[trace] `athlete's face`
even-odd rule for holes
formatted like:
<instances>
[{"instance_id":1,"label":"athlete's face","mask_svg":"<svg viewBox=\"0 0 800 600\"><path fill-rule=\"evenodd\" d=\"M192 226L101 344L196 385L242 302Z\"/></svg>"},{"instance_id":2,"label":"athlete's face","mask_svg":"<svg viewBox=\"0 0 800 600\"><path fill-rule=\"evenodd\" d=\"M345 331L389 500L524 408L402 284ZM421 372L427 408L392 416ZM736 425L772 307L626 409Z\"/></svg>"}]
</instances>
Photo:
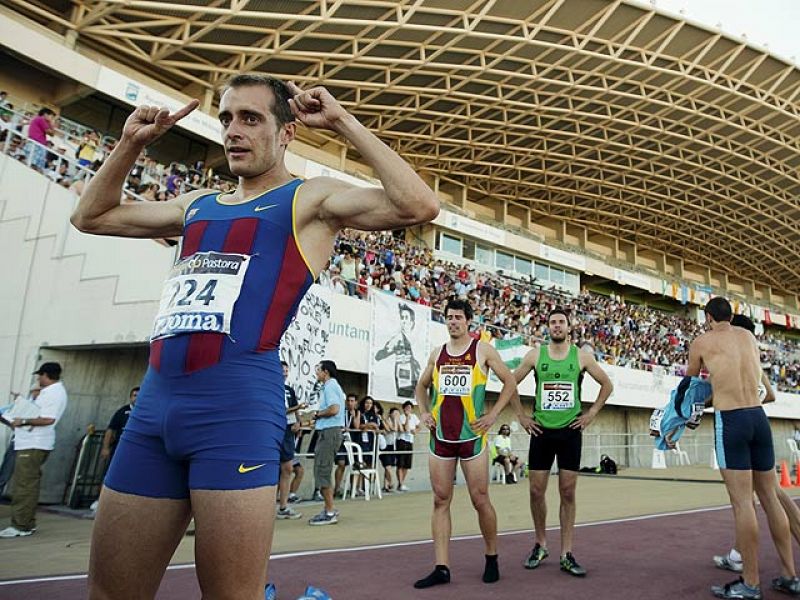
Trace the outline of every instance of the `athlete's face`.
<instances>
[{"instance_id":1,"label":"athlete's face","mask_svg":"<svg viewBox=\"0 0 800 600\"><path fill-rule=\"evenodd\" d=\"M560 343L565 341L569 334L569 325L566 318L563 314L555 314L550 317L548 324L550 337L553 342Z\"/></svg>"},{"instance_id":2,"label":"athlete's face","mask_svg":"<svg viewBox=\"0 0 800 600\"><path fill-rule=\"evenodd\" d=\"M467 334L469 324L464 311L460 309L448 309L446 315L446 323L450 337L453 338L459 338Z\"/></svg>"},{"instance_id":3,"label":"athlete's face","mask_svg":"<svg viewBox=\"0 0 800 600\"><path fill-rule=\"evenodd\" d=\"M295 124L291 122L280 127L272 111L274 96L270 89L261 85L253 85L228 89L221 98L219 118L222 128L223 145L230 170L235 175L245 178L257 177L281 164L286 146L294 139Z\"/></svg>"}]
</instances>

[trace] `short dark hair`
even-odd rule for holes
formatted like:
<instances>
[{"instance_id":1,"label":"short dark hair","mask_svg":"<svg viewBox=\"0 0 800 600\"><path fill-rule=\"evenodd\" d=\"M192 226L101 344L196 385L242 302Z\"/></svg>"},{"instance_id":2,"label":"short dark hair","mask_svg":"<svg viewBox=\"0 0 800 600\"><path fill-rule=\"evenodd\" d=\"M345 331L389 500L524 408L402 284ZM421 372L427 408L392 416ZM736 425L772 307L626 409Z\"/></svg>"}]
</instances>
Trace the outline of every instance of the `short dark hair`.
<instances>
[{"instance_id":1,"label":"short dark hair","mask_svg":"<svg viewBox=\"0 0 800 600\"><path fill-rule=\"evenodd\" d=\"M713 298L704 306L704 312L712 317L713 320L717 322L730 322L733 314L732 308L728 300L721 296Z\"/></svg>"},{"instance_id":2,"label":"short dark hair","mask_svg":"<svg viewBox=\"0 0 800 600\"><path fill-rule=\"evenodd\" d=\"M55 112L51 109L44 107L39 110L37 114L39 115L37 116L55 115Z\"/></svg>"},{"instance_id":3,"label":"short dark hair","mask_svg":"<svg viewBox=\"0 0 800 600\"><path fill-rule=\"evenodd\" d=\"M287 362L283 360L281 360L281 365L282 367L286 367L288 368L289 366Z\"/></svg>"},{"instance_id":4,"label":"short dark hair","mask_svg":"<svg viewBox=\"0 0 800 600\"><path fill-rule=\"evenodd\" d=\"M743 328L749 331L755 335L755 325L753 321L748 317L744 315L738 314L732 317L731 321L731 325Z\"/></svg>"},{"instance_id":5,"label":"short dark hair","mask_svg":"<svg viewBox=\"0 0 800 600\"><path fill-rule=\"evenodd\" d=\"M400 303L398 307L399 313L407 312L411 317L411 320L414 321L416 316L414 310L408 305L404 303Z\"/></svg>"},{"instance_id":6,"label":"short dark hair","mask_svg":"<svg viewBox=\"0 0 800 600\"><path fill-rule=\"evenodd\" d=\"M568 323L569 321L569 315L565 309L561 307L557 306L550 311L547 316L547 322L549 323L550 319L555 315L560 314L564 316Z\"/></svg>"},{"instance_id":7,"label":"short dark hair","mask_svg":"<svg viewBox=\"0 0 800 600\"><path fill-rule=\"evenodd\" d=\"M407 400L408 401L403 402L402 407L405 408L406 406L410 406L413 407L413 403L411 401Z\"/></svg>"},{"instance_id":8,"label":"short dark hair","mask_svg":"<svg viewBox=\"0 0 800 600\"><path fill-rule=\"evenodd\" d=\"M320 370L327 372L331 378L338 378L338 370L334 361L330 360L322 360L319 364Z\"/></svg>"},{"instance_id":9,"label":"short dark hair","mask_svg":"<svg viewBox=\"0 0 800 600\"><path fill-rule=\"evenodd\" d=\"M357 398L357 394L353 393L350 393L346 394L346 399L352 398L356 399Z\"/></svg>"},{"instance_id":10,"label":"short dark hair","mask_svg":"<svg viewBox=\"0 0 800 600\"><path fill-rule=\"evenodd\" d=\"M241 87L260 86L264 87L272 91L273 95L273 99L272 112L278 123L279 127L295 121L295 117L291 110L289 102L294 96L286 83L280 79L271 76L254 73L241 73L230 78L221 89L220 93L220 97L230 89Z\"/></svg>"},{"instance_id":11,"label":"short dark hair","mask_svg":"<svg viewBox=\"0 0 800 600\"><path fill-rule=\"evenodd\" d=\"M135 392L139 392L140 388L139 386L136 386L132 388L129 393L129 398Z\"/></svg>"},{"instance_id":12,"label":"short dark hair","mask_svg":"<svg viewBox=\"0 0 800 600\"><path fill-rule=\"evenodd\" d=\"M444 316L447 317L448 310L459 310L463 311L467 320L471 321L473 317L473 309L469 301L452 297L447 302L444 311Z\"/></svg>"}]
</instances>

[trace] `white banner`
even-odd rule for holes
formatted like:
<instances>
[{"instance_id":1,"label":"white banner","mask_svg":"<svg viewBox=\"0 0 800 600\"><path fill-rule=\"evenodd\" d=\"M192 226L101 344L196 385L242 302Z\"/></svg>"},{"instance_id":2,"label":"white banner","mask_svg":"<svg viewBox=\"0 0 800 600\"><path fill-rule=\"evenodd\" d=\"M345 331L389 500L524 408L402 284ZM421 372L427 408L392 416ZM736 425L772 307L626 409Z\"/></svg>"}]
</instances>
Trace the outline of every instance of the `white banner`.
<instances>
[{"instance_id":1,"label":"white banner","mask_svg":"<svg viewBox=\"0 0 800 600\"><path fill-rule=\"evenodd\" d=\"M402 402L409 400L414 401L414 390L428 357L429 326L431 318L431 311L429 307L401 300L392 295L379 291L370 293L373 312L370 351L370 364L368 380L368 394L380 401L389 401Z\"/></svg>"},{"instance_id":2,"label":"white banner","mask_svg":"<svg viewBox=\"0 0 800 600\"><path fill-rule=\"evenodd\" d=\"M312 405L317 401L315 391L316 377L314 367L323 359L337 359L328 355L328 346L330 333L331 300L329 291L314 283L308 291L301 302L295 317L282 337L279 350L281 359L289 364L289 374L286 382L293 387L296 393L298 402Z\"/></svg>"}]
</instances>

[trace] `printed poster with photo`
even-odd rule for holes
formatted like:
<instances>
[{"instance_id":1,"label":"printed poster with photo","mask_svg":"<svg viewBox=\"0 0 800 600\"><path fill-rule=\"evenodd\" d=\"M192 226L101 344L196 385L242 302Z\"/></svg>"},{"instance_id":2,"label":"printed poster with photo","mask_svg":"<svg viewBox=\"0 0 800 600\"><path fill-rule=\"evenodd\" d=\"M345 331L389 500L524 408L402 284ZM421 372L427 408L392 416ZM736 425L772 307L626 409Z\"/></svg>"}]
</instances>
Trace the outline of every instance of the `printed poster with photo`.
<instances>
[{"instance_id":1,"label":"printed poster with photo","mask_svg":"<svg viewBox=\"0 0 800 600\"><path fill-rule=\"evenodd\" d=\"M414 390L427 361L429 350L429 331L431 312L429 307L401 300L390 294L372 290L370 294L373 309L373 313L370 341L370 361L368 383L368 394L379 401L403 402L407 400L414 402Z\"/></svg>"}]
</instances>

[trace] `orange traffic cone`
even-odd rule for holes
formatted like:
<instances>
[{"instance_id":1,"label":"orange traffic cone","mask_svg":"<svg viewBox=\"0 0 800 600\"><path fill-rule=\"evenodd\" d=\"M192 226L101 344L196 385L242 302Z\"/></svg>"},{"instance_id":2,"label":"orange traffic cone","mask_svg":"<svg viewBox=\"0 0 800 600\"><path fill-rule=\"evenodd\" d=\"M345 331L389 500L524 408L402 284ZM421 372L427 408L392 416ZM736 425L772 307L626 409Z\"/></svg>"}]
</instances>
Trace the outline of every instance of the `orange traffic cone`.
<instances>
[{"instance_id":1,"label":"orange traffic cone","mask_svg":"<svg viewBox=\"0 0 800 600\"><path fill-rule=\"evenodd\" d=\"M800 460L798 460L796 466L796 475L794 485L794 487L800 487Z\"/></svg>"},{"instance_id":2,"label":"orange traffic cone","mask_svg":"<svg viewBox=\"0 0 800 600\"><path fill-rule=\"evenodd\" d=\"M792 487L789 472L788 466L786 460L781 461L781 467L780 488L788 488Z\"/></svg>"}]
</instances>

